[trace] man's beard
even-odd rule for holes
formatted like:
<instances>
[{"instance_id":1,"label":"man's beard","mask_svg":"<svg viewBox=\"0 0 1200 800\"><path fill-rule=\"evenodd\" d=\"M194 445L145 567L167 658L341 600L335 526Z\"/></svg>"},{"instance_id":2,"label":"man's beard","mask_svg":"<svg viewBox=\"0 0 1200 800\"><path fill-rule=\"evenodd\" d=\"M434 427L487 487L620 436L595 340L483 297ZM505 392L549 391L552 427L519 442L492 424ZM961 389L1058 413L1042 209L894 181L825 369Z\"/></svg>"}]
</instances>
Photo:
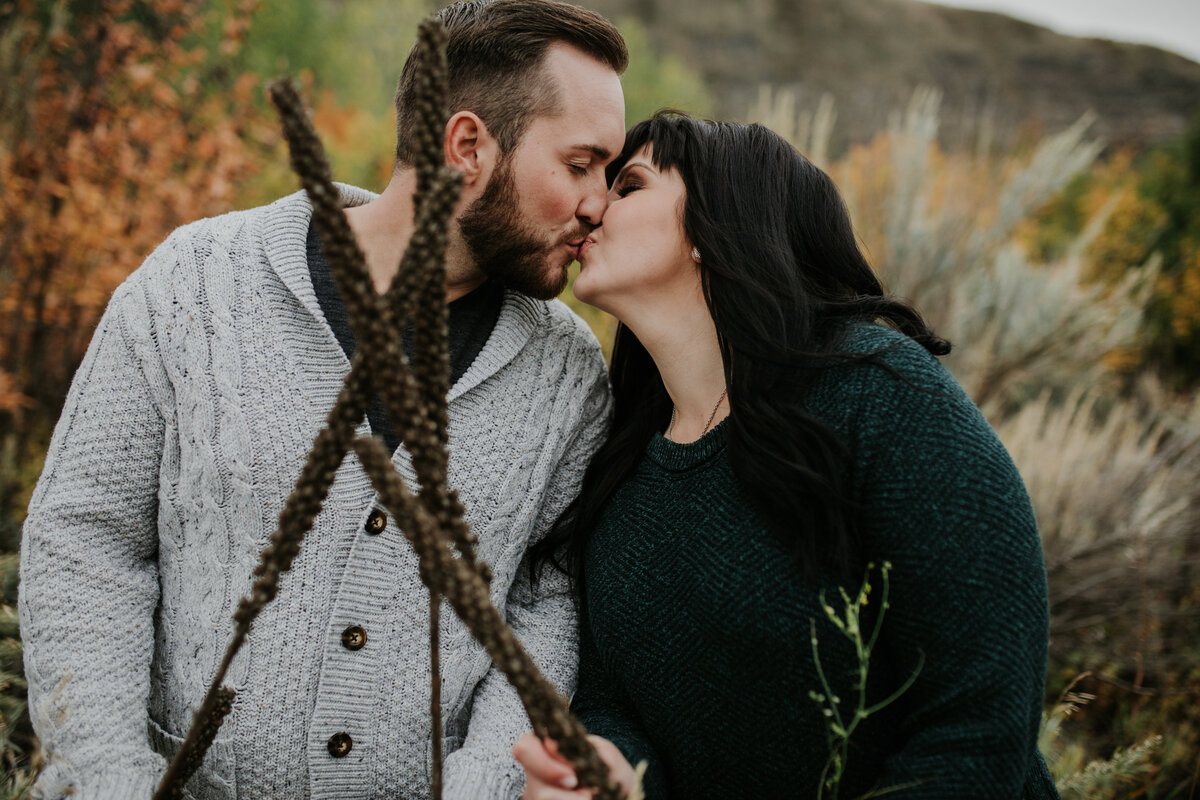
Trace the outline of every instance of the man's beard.
<instances>
[{"instance_id":1,"label":"man's beard","mask_svg":"<svg viewBox=\"0 0 1200 800\"><path fill-rule=\"evenodd\" d=\"M526 225L519 212L519 199L508 159L502 159L484 192L466 210L459 219L460 230L477 266L485 275L522 294L538 299L549 300L561 293L568 281L564 263L561 269L551 269L549 259L554 251L568 242L581 240L590 232L583 228L567 240L546 241Z\"/></svg>"}]
</instances>

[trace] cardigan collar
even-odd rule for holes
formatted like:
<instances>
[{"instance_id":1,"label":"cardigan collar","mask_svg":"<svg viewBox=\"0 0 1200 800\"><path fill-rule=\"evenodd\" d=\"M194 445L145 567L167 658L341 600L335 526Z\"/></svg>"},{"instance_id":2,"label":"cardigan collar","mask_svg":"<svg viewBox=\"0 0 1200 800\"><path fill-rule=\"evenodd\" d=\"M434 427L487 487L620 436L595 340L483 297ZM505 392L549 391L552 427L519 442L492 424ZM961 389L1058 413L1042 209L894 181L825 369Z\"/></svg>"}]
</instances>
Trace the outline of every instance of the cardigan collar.
<instances>
[{"instance_id":1,"label":"cardigan collar","mask_svg":"<svg viewBox=\"0 0 1200 800\"><path fill-rule=\"evenodd\" d=\"M306 238L312 214L312 205L305 191L301 190L278 200L266 207L266 218L262 236L265 253L272 269L304 308L324 330L330 339L336 343L336 337L326 321L318 303L312 282L306 254ZM549 313L545 303L506 289L499 317L489 339L467 371L451 388L448 397L450 401L475 387L507 365L527 343L537 326ZM365 204L376 198L376 194L354 186L335 183L344 206L351 207Z\"/></svg>"}]
</instances>

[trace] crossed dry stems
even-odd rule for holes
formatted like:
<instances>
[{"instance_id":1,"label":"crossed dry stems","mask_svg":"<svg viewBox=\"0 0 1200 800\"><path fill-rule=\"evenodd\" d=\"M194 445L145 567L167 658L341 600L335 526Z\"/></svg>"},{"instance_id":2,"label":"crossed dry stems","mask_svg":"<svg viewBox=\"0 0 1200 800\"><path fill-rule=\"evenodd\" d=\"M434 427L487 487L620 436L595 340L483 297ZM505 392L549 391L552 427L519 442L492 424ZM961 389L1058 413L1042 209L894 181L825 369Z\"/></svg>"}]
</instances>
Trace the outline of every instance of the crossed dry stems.
<instances>
[{"instance_id":1,"label":"crossed dry stems","mask_svg":"<svg viewBox=\"0 0 1200 800\"><path fill-rule=\"evenodd\" d=\"M442 134L446 120L445 34L440 21L426 20L418 30L418 144L415 230L387 294L376 293L363 255L346 220L322 148L293 83L276 80L269 91L280 113L293 164L313 205L313 218L358 343L349 373L280 516L279 525L262 552L250 595L242 599L234 616L235 632L194 722L155 794L155 800L181 797L184 784L200 765L236 695L221 685L255 618L277 594L281 574L288 571L324 502L339 465L353 449L379 497L418 554L420 578L430 591L431 719L434 760L432 797L441 798L441 744L438 612L442 595L516 689L537 735L555 739L563 756L573 764L581 785L597 789L600 800L618 800L622 794L556 688L538 670L489 597L490 569L475 557L475 540L465 520L463 507L447 483L447 442L449 370L444 258L448 223L461 189L461 176L442 164ZM421 489L415 496L397 473L387 451L377 438L356 436L372 388L377 391L410 456ZM402 347L401 330L410 319L415 329L411 362Z\"/></svg>"}]
</instances>

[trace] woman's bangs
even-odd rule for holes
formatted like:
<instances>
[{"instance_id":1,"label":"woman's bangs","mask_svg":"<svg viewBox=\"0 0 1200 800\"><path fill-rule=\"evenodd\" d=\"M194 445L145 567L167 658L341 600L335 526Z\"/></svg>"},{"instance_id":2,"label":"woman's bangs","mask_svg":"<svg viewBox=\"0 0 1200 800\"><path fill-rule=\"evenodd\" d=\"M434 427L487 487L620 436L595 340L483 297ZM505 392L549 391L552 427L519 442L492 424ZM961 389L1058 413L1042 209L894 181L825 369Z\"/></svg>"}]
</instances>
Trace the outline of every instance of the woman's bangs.
<instances>
[{"instance_id":1,"label":"woman's bangs","mask_svg":"<svg viewBox=\"0 0 1200 800\"><path fill-rule=\"evenodd\" d=\"M652 164L661 171L678 168L685 157L688 139L695 134L694 128L702 124L700 121L674 111L659 111L652 117L638 123L628 131L621 155L607 166L606 175L610 186L617 175L631 157L648 144L652 146Z\"/></svg>"}]
</instances>

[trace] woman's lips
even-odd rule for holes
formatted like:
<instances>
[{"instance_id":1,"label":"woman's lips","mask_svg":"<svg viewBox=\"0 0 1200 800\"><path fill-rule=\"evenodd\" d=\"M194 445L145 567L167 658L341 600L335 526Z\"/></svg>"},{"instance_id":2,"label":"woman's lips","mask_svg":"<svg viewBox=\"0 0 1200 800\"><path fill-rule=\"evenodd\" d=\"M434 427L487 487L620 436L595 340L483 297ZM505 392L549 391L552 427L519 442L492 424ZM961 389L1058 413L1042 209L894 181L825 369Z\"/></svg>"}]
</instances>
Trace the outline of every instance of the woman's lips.
<instances>
[{"instance_id":1,"label":"woman's lips","mask_svg":"<svg viewBox=\"0 0 1200 800\"><path fill-rule=\"evenodd\" d=\"M579 245L577 258L582 258L589 249L596 244L596 239L590 235Z\"/></svg>"}]
</instances>

